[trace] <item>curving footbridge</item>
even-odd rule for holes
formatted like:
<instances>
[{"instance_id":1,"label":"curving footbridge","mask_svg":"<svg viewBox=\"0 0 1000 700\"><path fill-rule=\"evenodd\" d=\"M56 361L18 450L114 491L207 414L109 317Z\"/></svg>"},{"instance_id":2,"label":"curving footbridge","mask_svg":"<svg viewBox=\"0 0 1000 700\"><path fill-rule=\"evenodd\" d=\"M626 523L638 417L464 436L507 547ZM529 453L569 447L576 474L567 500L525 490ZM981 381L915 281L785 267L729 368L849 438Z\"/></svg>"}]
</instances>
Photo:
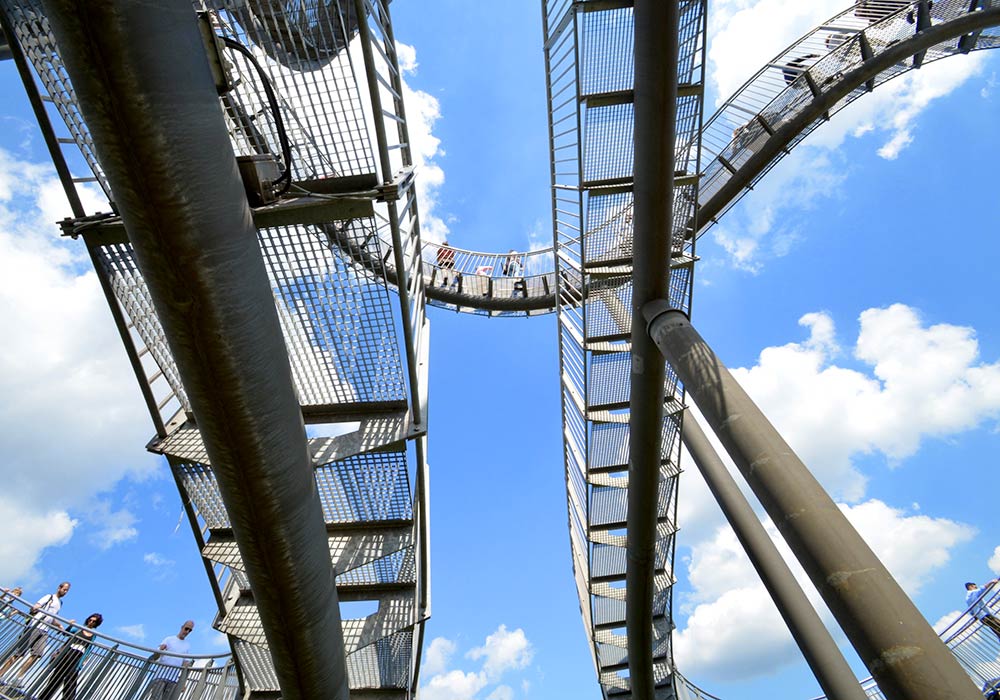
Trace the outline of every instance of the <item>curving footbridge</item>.
<instances>
[{"instance_id":1,"label":"curving footbridge","mask_svg":"<svg viewBox=\"0 0 1000 700\"><path fill-rule=\"evenodd\" d=\"M553 245L545 249L478 252L420 239L415 173L388 0L218 0L89 3L82 0L0 0L6 49L19 71L74 213L62 233L82 241L91 257L156 430L148 448L169 463L219 608L214 627L227 635L233 654L186 666L175 698L411 698L417 693L424 625L430 614L427 447L428 305L484 316L558 315L565 474L573 571L599 685L604 698L711 698L676 672L671 644L677 492L682 441L690 447L682 366L664 362L648 334L662 318L647 302L685 314L690 308L698 238L796 145L843 107L895 77L937 59L1000 46L1000 4L995 0L861 0L777 54L706 120L703 115L707 13L705 1L542 0L549 120ZM138 698L163 669L143 650L103 636L82 672L89 697ZM994 639L966 614L942 637L976 687L944 688L940 697L971 698L1000 677ZM830 696L910 698L901 682L875 663L875 678ZM75 188L86 182L98 183L113 205L109 214L86 213ZM788 622L825 689L822 643ZM40 663L27 688L0 687L0 697L21 698L39 692L54 671ZM364 602L371 612L356 619L340 619L340 602ZM24 615L0 619L0 637L12 638Z\"/></svg>"}]
</instances>

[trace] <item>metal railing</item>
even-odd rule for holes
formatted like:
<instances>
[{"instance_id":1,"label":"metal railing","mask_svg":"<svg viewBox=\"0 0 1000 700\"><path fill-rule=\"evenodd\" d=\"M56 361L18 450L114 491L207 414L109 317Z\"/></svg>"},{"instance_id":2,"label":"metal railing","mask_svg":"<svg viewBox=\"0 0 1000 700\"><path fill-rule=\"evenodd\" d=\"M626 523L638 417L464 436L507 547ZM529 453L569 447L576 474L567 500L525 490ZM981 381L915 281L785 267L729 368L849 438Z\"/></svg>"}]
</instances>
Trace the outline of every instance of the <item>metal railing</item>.
<instances>
[{"instance_id":1,"label":"metal railing","mask_svg":"<svg viewBox=\"0 0 1000 700\"><path fill-rule=\"evenodd\" d=\"M11 700L38 698L68 697L66 687L75 687L77 700L143 700L161 697L165 700L235 700L239 693L239 682L236 668L230 655L171 655L182 660L181 666L163 663L158 651L95 632L79 662L62 651L73 641L80 639L66 633L72 622L59 616L53 616L62 625L62 629L47 622L46 615L30 616L31 603L10 593L4 593L0 599L0 666L9 666L0 681L0 698ZM40 646L29 645L35 636L41 639ZM36 658L30 654L40 647L44 652ZM81 623L72 623L74 627L83 627Z\"/></svg>"},{"instance_id":2,"label":"metal railing","mask_svg":"<svg viewBox=\"0 0 1000 700\"><path fill-rule=\"evenodd\" d=\"M867 0L858 2L822 23L778 54L745 83L710 117L699 135L702 158L700 205L695 232L699 237L749 191L784 156L830 116L883 83L930 62L953 55L999 47L995 13L1000 6L997 0L940 0L936 2L896 0ZM808 123L784 135L780 147L763 163L758 155L780 129L824 95L844 93ZM849 78L866 66L878 66L880 56L892 54L893 59L853 86ZM895 56L906 44L923 35L928 40L922 46ZM975 26L967 32L947 32L946 27L966 22Z\"/></svg>"}]
</instances>

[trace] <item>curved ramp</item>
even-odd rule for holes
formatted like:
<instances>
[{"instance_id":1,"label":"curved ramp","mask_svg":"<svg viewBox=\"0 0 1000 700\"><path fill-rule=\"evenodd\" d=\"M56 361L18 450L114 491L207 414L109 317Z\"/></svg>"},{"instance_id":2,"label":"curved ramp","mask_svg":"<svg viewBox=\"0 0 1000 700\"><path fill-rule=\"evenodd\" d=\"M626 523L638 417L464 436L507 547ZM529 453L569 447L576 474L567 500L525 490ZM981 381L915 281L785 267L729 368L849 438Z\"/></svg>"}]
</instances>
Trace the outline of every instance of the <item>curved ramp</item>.
<instances>
[{"instance_id":1,"label":"curved ramp","mask_svg":"<svg viewBox=\"0 0 1000 700\"><path fill-rule=\"evenodd\" d=\"M701 171L697 215L688 222L688 231L701 236L799 143L841 109L886 82L933 61L973 51L1000 47L1000 4L992 0L972 4L967 0L939 0L923 18L916 4L885 0L860 8L854 6L828 19L775 56L716 111L699 132ZM463 312L491 315L535 315L556 311L555 264L552 248L515 254L524 261L524 287L503 272L509 253L491 253L456 249L456 270L469 284L461 287L447 282L455 277L440 265L440 244L424 243L423 268L429 304ZM615 244L608 246L607 257L617 256L623 270L631 262L630 219L628 209L585 235L606 240L610 229L618 228Z\"/></svg>"},{"instance_id":2,"label":"curved ramp","mask_svg":"<svg viewBox=\"0 0 1000 700\"><path fill-rule=\"evenodd\" d=\"M750 79L708 120L700 135L703 162L698 215L690 227L700 237L792 149L839 110L888 81L925 64L951 56L1000 47L1000 4L994 0L938 0L929 11L919 3L894 2L868 3L870 7L855 6L830 18L774 57ZM872 12L870 5L877 5L881 11Z\"/></svg>"}]
</instances>

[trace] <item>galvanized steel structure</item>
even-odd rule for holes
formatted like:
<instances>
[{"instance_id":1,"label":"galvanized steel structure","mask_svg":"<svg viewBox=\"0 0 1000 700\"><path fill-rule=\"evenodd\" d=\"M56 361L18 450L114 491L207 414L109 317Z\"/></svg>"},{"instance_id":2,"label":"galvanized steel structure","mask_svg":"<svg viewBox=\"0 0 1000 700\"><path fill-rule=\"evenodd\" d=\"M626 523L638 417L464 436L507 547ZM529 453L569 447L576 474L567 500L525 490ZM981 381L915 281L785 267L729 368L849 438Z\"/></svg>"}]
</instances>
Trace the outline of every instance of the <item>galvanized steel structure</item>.
<instances>
[{"instance_id":1,"label":"galvanized steel structure","mask_svg":"<svg viewBox=\"0 0 1000 700\"><path fill-rule=\"evenodd\" d=\"M640 153L655 134L637 127L636 67L636 12L630 0L542 0L549 106L554 240L552 249L517 254L520 274L506 272L510 255L450 249L420 241L410 145L388 0L326 0L309 7L279 0L196 0L207 52L228 77L216 97L236 156L273 156L287 172L284 197L254 208L252 215L302 420L310 427L309 453L339 600L366 601L371 611L342 625L351 697L412 697L416 690L423 625L430 612L427 517L426 426L427 304L486 316L558 313L564 452L572 559L583 619L604 697L707 697L675 672L671 648L673 567L683 390L672 368L644 399L634 392L635 332L637 260L647 278L662 275L671 307L690 312L696 240L786 153L832 114L885 81L932 60L1000 45L998 0L866 0L840 13L776 56L702 125L706 8L704 0L681 1L653 31L670 31L671 69L660 76L677 116L669 135L674 163L663 185L669 213L661 257L635 247L637 180L650 177ZM0 0L0 15L11 41L0 53L16 59L74 212L64 231L86 242L157 432L149 447L169 461L219 605L216 627L229 635L242 693L248 697L275 697L282 692L232 518L249 515L227 509L184 382L122 217L84 213L75 185L94 181L116 200L103 165L39 0ZM652 420L653 449L629 447L639 420ZM628 555L628 539L647 539L652 559ZM68 131L57 137L46 103L55 109ZM629 486L636 474L656 485L642 492ZM83 161L92 169L85 178L69 175ZM981 663L969 657L967 671L981 673ZM653 520L641 525L639 509L647 509ZM954 639L979 639L963 630Z\"/></svg>"}]
</instances>

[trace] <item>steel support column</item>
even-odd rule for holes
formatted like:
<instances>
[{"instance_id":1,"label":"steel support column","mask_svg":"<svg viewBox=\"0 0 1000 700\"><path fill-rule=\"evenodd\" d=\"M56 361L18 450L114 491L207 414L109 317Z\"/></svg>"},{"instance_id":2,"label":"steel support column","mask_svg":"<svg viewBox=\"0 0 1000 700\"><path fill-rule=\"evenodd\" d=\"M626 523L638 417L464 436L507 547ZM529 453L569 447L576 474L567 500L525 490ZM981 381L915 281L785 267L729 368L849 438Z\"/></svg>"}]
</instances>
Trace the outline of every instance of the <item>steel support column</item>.
<instances>
[{"instance_id":1,"label":"steel support column","mask_svg":"<svg viewBox=\"0 0 1000 700\"><path fill-rule=\"evenodd\" d=\"M831 636L733 478L693 416L683 417L682 438L685 445L778 609L789 630L827 697L831 700L865 700L867 696Z\"/></svg>"},{"instance_id":2,"label":"steel support column","mask_svg":"<svg viewBox=\"0 0 1000 700\"><path fill-rule=\"evenodd\" d=\"M190 0L108 0L46 0L45 6L79 102L184 385L222 495L254 594L284 700L348 700L348 683L337 592L302 417L268 278L194 13Z\"/></svg>"},{"instance_id":3,"label":"steel support column","mask_svg":"<svg viewBox=\"0 0 1000 700\"><path fill-rule=\"evenodd\" d=\"M684 383L688 392L722 442L822 596L888 700L981 700L982 696L957 661L834 502L711 350L681 311L673 310L665 300L650 302L643 310L650 336Z\"/></svg>"},{"instance_id":4,"label":"steel support column","mask_svg":"<svg viewBox=\"0 0 1000 700\"><path fill-rule=\"evenodd\" d=\"M658 501L663 434L664 366L661 356L645 332L642 311L645 302L669 296L677 84L679 3L660 0L636 0L634 5L635 49L634 72L634 220L630 401L629 474L627 523L626 622L630 686L632 700L651 700L654 696L652 609Z\"/></svg>"}]
</instances>

